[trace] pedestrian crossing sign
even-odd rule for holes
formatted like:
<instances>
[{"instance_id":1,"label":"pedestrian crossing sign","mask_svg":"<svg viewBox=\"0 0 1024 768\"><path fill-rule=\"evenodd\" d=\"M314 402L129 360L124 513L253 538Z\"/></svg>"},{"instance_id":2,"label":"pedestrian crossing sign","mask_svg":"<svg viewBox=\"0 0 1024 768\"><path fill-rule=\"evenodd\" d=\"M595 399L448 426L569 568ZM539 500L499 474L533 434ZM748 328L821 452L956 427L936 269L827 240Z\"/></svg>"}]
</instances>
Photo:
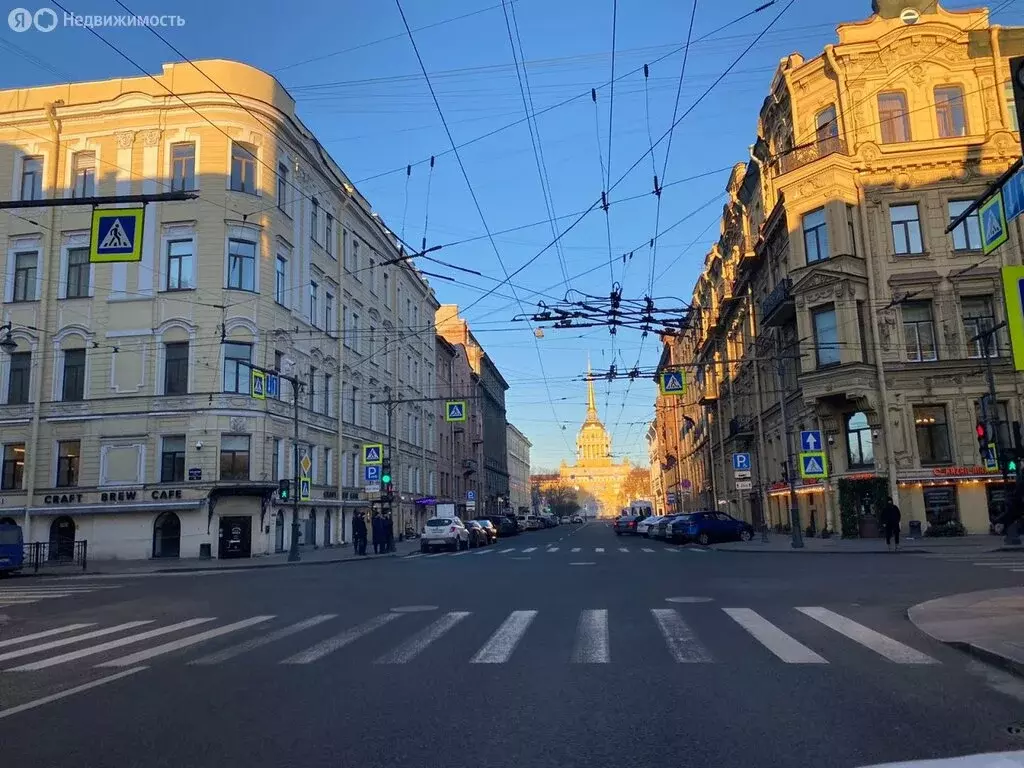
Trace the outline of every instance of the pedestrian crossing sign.
<instances>
[{"instance_id":1,"label":"pedestrian crossing sign","mask_svg":"<svg viewBox=\"0 0 1024 768\"><path fill-rule=\"evenodd\" d=\"M381 465L383 461L383 444L363 444L363 465Z\"/></svg>"},{"instance_id":2,"label":"pedestrian crossing sign","mask_svg":"<svg viewBox=\"0 0 1024 768\"><path fill-rule=\"evenodd\" d=\"M251 389L250 394L253 399L264 400L266 399L267 378L265 372L254 369L251 372Z\"/></svg>"},{"instance_id":3,"label":"pedestrian crossing sign","mask_svg":"<svg viewBox=\"0 0 1024 768\"><path fill-rule=\"evenodd\" d=\"M93 209L90 246L90 262L95 263L126 262L140 262L141 253L144 207L135 208Z\"/></svg>"},{"instance_id":4,"label":"pedestrian crossing sign","mask_svg":"<svg viewBox=\"0 0 1024 768\"><path fill-rule=\"evenodd\" d=\"M307 501L311 500L311 478L307 476L300 477L300 488L299 501Z\"/></svg>"},{"instance_id":5,"label":"pedestrian crossing sign","mask_svg":"<svg viewBox=\"0 0 1024 768\"><path fill-rule=\"evenodd\" d=\"M998 191L979 208L979 215L981 226L981 237L983 254L987 255L1008 240L1008 228L1004 210L1002 192Z\"/></svg>"},{"instance_id":6,"label":"pedestrian crossing sign","mask_svg":"<svg viewBox=\"0 0 1024 768\"><path fill-rule=\"evenodd\" d=\"M799 453L800 465L800 476L804 479L823 479L828 477L828 461L825 452L821 451L811 451Z\"/></svg>"},{"instance_id":7,"label":"pedestrian crossing sign","mask_svg":"<svg viewBox=\"0 0 1024 768\"><path fill-rule=\"evenodd\" d=\"M999 465L997 445L991 441L988 445L987 455L984 458L984 466L987 472L999 472Z\"/></svg>"},{"instance_id":8,"label":"pedestrian crossing sign","mask_svg":"<svg viewBox=\"0 0 1024 768\"><path fill-rule=\"evenodd\" d=\"M467 409L465 401L446 401L446 413L445 420L448 422L465 422L467 419Z\"/></svg>"},{"instance_id":9,"label":"pedestrian crossing sign","mask_svg":"<svg viewBox=\"0 0 1024 768\"><path fill-rule=\"evenodd\" d=\"M681 371L664 371L659 373L659 386L661 394L666 395L681 395L685 394L686 387L685 372Z\"/></svg>"}]
</instances>

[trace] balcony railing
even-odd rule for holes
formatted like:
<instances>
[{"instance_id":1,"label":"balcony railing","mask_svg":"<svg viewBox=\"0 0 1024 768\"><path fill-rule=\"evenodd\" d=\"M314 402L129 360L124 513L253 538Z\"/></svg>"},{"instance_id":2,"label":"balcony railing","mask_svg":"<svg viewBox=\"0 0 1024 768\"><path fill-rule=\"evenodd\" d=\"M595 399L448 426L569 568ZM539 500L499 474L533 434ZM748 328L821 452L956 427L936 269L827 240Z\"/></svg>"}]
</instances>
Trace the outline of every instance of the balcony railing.
<instances>
[{"instance_id":1,"label":"balcony railing","mask_svg":"<svg viewBox=\"0 0 1024 768\"><path fill-rule=\"evenodd\" d=\"M768 295L760 302L761 322L770 326L769 320L785 305L792 302L792 280L787 277L782 279Z\"/></svg>"},{"instance_id":2,"label":"balcony railing","mask_svg":"<svg viewBox=\"0 0 1024 768\"><path fill-rule=\"evenodd\" d=\"M781 156L779 160L779 174L785 174L832 154L848 154L845 142L837 136L818 140L814 145L792 150Z\"/></svg>"},{"instance_id":3,"label":"balcony railing","mask_svg":"<svg viewBox=\"0 0 1024 768\"><path fill-rule=\"evenodd\" d=\"M473 473L477 471L477 461L473 459L462 459L462 468L465 474Z\"/></svg>"}]
</instances>

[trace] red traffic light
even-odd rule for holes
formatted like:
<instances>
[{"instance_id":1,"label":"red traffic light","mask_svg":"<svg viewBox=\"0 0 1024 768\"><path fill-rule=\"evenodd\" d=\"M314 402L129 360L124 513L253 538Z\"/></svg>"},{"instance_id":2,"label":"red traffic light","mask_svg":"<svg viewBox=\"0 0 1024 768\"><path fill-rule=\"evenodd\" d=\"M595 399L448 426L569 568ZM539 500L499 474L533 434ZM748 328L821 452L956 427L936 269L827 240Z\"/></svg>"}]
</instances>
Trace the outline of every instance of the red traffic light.
<instances>
[{"instance_id":1,"label":"red traffic light","mask_svg":"<svg viewBox=\"0 0 1024 768\"><path fill-rule=\"evenodd\" d=\"M978 423L976 427L976 434L979 439L985 439L987 431L985 425L982 423Z\"/></svg>"}]
</instances>

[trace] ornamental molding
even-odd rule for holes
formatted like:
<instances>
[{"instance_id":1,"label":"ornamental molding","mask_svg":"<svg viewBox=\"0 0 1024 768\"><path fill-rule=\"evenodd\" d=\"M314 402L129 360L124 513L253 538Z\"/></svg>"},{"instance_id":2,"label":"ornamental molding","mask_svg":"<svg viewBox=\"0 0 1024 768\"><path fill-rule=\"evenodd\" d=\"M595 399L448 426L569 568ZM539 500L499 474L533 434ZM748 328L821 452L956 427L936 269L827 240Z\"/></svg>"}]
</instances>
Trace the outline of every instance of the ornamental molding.
<instances>
[{"instance_id":1,"label":"ornamental molding","mask_svg":"<svg viewBox=\"0 0 1024 768\"><path fill-rule=\"evenodd\" d=\"M119 149L127 149L132 147L135 137L135 131L116 131L114 134Z\"/></svg>"}]
</instances>

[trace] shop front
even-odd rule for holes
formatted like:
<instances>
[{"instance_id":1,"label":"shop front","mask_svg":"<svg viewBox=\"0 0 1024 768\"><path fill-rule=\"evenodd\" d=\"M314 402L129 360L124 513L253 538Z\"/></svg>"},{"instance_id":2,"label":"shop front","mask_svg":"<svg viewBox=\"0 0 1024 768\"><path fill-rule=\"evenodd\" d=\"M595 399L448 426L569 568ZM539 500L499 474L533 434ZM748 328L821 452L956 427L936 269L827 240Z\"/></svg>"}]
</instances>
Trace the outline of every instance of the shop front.
<instances>
[{"instance_id":1,"label":"shop front","mask_svg":"<svg viewBox=\"0 0 1024 768\"><path fill-rule=\"evenodd\" d=\"M796 485L796 497L802 526L805 533L817 535L828 525L832 531L836 530L835 521L832 514L832 506L829 502L833 489L829 483L813 479L799 480ZM767 497L766 520L769 528L778 531L787 530L791 527L790 512L790 487L788 482L774 482L767 488Z\"/></svg>"},{"instance_id":2,"label":"shop front","mask_svg":"<svg viewBox=\"0 0 1024 768\"><path fill-rule=\"evenodd\" d=\"M969 534L990 533L992 520L999 514L1012 482L1004 484L1001 477L982 466L951 466L902 471L897 474L900 492L899 503L904 521L915 520L922 522L922 530L956 521L960 522Z\"/></svg>"}]
</instances>

